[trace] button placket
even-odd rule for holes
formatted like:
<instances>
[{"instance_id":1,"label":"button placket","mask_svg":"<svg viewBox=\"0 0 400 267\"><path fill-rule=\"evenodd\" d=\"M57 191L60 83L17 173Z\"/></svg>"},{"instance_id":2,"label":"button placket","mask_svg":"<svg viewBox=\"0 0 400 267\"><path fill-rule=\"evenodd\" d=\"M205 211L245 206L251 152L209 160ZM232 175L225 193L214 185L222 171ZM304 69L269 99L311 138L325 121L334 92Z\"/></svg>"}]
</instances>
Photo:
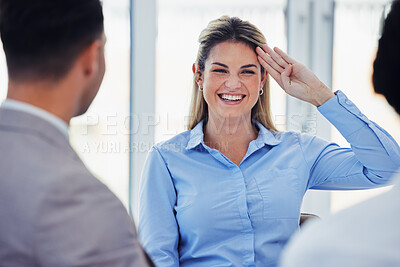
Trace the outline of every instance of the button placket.
<instances>
[{"instance_id":1,"label":"button placket","mask_svg":"<svg viewBox=\"0 0 400 267\"><path fill-rule=\"evenodd\" d=\"M244 261L243 262L243 266L253 266L255 257L254 246L254 232L251 221L247 201L247 191L245 179L242 170L237 166L234 168L235 178L237 174L238 188L240 195L240 201L238 201L240 215L242 220L243 229L242 234L243 232L243 241L247 243L245 247L247 247L247 250L242 251Z\"/></svg>"}]
</instances>

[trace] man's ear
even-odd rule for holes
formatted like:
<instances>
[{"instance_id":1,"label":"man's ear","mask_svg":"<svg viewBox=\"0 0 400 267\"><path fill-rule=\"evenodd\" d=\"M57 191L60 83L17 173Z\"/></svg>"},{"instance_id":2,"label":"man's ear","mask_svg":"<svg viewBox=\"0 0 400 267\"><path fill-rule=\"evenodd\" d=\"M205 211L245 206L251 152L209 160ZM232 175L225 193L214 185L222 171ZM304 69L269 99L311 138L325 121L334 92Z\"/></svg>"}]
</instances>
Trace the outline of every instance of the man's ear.
<instances>
[{"instance_id":1,"label":"man's ear","mask_svg":"<svg viewBox=\"0 0 400 267\"><path fill-rule=\"evenodd\" d=\"M85 77L88 77L92 75L98 71L99 67L100 59L99 61L102 52L103 46L101 41L100 40L96 40L83 50L78 58L81 68Z\"/></svg>"}]
</instances>

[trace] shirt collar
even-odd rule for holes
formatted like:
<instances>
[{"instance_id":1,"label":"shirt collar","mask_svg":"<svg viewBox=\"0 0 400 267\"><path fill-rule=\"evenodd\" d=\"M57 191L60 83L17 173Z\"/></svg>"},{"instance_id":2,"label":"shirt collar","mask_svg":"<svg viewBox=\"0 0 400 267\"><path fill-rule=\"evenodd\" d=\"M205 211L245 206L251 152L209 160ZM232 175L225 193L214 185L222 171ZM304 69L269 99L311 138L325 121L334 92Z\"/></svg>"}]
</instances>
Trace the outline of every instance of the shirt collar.
<instances>
[{"instance_id":1,"label":"shirt collar","mask_svg":"<svg viewBox=\"0 0 400 267\"><path fill-rule=\"evenodd\" d=\"M273 146L278 145L281 141L282 140L278 140L272 132L264 127L261 123L255 121L256 126L260 129L259 130L258 136L255 142L258 147L262 147L264 145L268 145ZM190 138L188 143L186 147L187 150L192 149L204 142L203 124L203 120L197 124L190 132Z\"/></svg>"},{"instance_id":2,"label":"shirt collar","mask_svg":"<svg viewBox=\"0 0 400 267\"><path fill-rule=\"evenodd\" d=\"M190 132L190 138L188 143L186 147L187 150L194 148L200 144L204 142L203 124L203 120L202 119Z\"/></svg>"},{"instance_id":3,"label":"shirt collar","mask_svg":"<svg viewBox=\"0 0 400 267\"><path fill-rule=\"evenodd\" d=\"M277 145L282 141L278 139L277 139L275 135L276 133L271 131L266 128L260 123L258 121L254 121L256 125L259 129L259 131L257 139L255 141L258 147L260 147L264 145L268 145L273 146Z\"/></svg>"},{"instance_id":4,"label":"shirt collar","mask_svg":"<svg viewBox=\"0 0 400 267\"><path fill-rule=\"evenodd\" d=\"M50 123L55 127L68 139L69 139L68 126L64 121L52 114L42 109L32 105L23 102L10 99L5 99L1 105L1 108L14 110L28 113L35 116L39 117L44 120Z\"/></svg>"}]
</instances>

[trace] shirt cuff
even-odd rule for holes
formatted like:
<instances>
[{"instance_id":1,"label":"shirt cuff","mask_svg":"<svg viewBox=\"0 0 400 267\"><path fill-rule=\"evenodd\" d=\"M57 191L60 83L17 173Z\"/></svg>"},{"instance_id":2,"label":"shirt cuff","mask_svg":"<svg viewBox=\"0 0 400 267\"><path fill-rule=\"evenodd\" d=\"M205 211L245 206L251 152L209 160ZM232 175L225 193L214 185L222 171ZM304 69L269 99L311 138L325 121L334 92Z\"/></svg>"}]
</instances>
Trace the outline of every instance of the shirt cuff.
<instances>
[{"instance_id":1,"label":"shirt cuff","mask_svg":"<svg viewBox=\"0 0 400 267\"><path fill-rule=\"evenodd\" d=\"M337 128L342 135L349 141L348 139L351 135L359 130L367 124L371 123L367 117L356 107L352 101L348 99L344 93L340 91L336 91L335 94L336 96L332 98L327 101L322 105L317 108L320 113Z\"/></svg>"}]
</instances>

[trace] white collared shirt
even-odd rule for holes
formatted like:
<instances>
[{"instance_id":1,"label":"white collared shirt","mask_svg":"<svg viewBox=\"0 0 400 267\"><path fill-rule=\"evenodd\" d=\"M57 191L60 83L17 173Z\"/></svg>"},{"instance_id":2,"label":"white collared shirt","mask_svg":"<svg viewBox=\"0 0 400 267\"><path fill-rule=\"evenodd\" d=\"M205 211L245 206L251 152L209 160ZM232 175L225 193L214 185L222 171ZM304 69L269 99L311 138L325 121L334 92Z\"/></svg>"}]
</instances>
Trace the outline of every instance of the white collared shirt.
<instances>
[{"instance_id":1,"label":"white collared shirt","mask_svg":"<svg viewBox=\"0 0 400 267\"><path fill-rule=\"evenodd\" d=\"M42 109L37 107L30 104L15 100L9 99L5 99L1 105L1 108L9 109L28 113L30 114L41 118L52 124L54 126L69 140L69 129L68 124L58 117Z\"/></svg>"}]
</instances>

